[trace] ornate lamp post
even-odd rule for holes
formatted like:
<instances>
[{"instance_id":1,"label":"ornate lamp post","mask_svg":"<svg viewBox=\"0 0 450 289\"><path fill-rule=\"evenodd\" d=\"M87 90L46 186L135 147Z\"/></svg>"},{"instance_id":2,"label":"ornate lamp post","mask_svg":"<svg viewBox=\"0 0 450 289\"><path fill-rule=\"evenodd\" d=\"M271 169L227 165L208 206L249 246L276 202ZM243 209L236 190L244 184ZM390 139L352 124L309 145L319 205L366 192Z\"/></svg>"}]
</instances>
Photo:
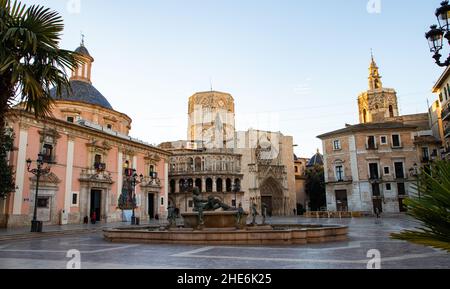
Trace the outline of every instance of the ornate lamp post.
<instances>
[{"instance_id":1,"label":"ornate lamp post","mask_svg":"<svg viewBox=\"0 0 450 289\"><path fill-rule=\"evenodd\" d=\"M442 67L446 67L450 65L450 56L443 62L441 62L441 56L440 52L443 48L443 43L444 37L448 42L450 46L450 20L449 22L450 14L450 8L449 1L443 1L438 9L436 9L435 15L436 15L439 25L432 25L429 30L425 35L429 43L430 52L434 53L433 57L438 65Z\"/></svg>"},{"instance_id":2,"label":"ornate lamp post","mask_svg":"<svg viewBox=\"0 0 450 289\"><path fill-rule=\"evenodd\" d=\"M236 180L235 181L233 185L233 191L235 195L235 205L236 209L238 207L237 198L237 193L241 191L240 183Z\"/></svg>"},{"instance_id":3,"label":"ornate lamp post","mask_svg":"<svg viewBox=\"0 0 450 289\"><path fill-rule=\"evenodd\" d=\"M31 169L32 160L30 159L27 160L27 168L28 172L29 172L36 176L36 184L35 201L33 217L31 224L31 232L42 232L42 221L37 221L37 213L38 201L39 185L40 177L46 175L50 173L50 167L43 167L44 163L44 156L41 154L38 155L37 164L37 168L33 169Z\"/></svg>"},{"instance_id":4,"label":"ornate lamp post","mask_svg":"<svg viewBox=\"0 0 450 289\"><path fill-rule=\"evenodd\" d=\"M144 178L142 174L138 176L135 169L129 169L127 168L125 173L126 173L128 184L129 182L129 187L131 187L132 193L132 210L131 225L136 225L137 221L136 223L135 208L137 207L136 196L136 185L142 183Z\"/></svg>"}]
</instances>

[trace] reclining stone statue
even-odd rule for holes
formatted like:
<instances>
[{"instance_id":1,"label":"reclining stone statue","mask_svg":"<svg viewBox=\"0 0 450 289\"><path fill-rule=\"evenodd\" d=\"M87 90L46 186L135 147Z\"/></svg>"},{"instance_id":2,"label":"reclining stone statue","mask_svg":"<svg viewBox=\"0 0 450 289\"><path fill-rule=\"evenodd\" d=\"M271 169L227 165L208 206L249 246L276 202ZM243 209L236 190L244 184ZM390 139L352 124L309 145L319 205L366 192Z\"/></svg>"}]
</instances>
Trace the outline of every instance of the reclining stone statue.
<instances>
[{"instance_id":1,"label":"reclining stone statue","mask_svg":"<svg viewBox=\"0 0 450 289\"><path fill-rule=\"evenodd\" d=\"M214 196L209 196L207 200L201 199L200 194L200 192L198 188L194 188L193 191L193 199L194 207L193 211L198 212L198 220L199 225L203 225L204 223L204 216L203 212L208 211L215 211L219 209L223 209L225 211L229 211L233 209L229 206L225 204L218 199L213 197Z\"/></svg>"}]
</instances>

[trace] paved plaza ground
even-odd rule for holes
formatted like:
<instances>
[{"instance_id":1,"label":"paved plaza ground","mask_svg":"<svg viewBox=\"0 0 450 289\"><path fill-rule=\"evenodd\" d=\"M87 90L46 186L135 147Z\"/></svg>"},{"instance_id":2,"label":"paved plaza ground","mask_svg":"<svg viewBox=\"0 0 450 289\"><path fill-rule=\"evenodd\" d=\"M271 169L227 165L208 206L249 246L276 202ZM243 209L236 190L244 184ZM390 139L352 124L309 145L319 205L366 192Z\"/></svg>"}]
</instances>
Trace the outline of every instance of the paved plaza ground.
<instances>
[{"instance_id":1,"label":"paved plaza ground","mask_svg":"<svg viewBox=\"0 0 450 289\"><path fill-rule=\"evenodd\" d=\"M323 269L334 268L365 269L370 259L366 256L369 250L376 249L381 253L381 269L422 269L450 269L450 254L429 248L390 239L388 234L416 226L414 221L407 216L397 216L385 217L379 220L373 218L351 219L272 218L271 223L297 223L344 224L350 227L349 241L303 246L272 246L268 247L246 246L210 246L126 244L104 242L101 232L91 232L26 240L9 240L0 242L0 268L32 268L65 269L68 261L67 252L73 248L81 252L81 269L135 268L176 269L275 269L319 268Z\"/></svg>"}]
</instances>

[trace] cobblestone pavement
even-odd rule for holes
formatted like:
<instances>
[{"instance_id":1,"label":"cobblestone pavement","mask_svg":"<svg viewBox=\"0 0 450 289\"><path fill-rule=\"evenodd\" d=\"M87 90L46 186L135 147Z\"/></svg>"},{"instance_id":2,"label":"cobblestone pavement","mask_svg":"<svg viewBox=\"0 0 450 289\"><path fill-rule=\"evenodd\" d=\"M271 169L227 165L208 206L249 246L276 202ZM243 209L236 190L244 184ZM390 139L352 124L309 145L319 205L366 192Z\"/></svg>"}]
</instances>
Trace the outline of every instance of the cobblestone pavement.
<instances>
[{"instance_id":1,"label":"cobblestone pavement","mask_svg":"<svg viewBox=\"0 0 450 289\"><path fill-rule=\"evenodd\" d=\"M404 216L392 216L379 220L371 218L355 219L332 219L272 218L271 223L299 223L342 224L350 226L349 241L301 246L272 246L268 247L248 246L210 246L123 244L109 243L103 240L101 233L52 237L33 240L21 240L0 242L0 268L57 268L65 269L73 258L67 256L69 250L74 249L80 251L81 268L107 269L112 268L199 269L281 269L314 268L326 269L331 268L346 268L365 269L370 260L367 256L369 250L376 249L381 253L381 269L409 268L446 269L450 268L450 254L433 249L390 239L388 234L407 228L414 228L414 221Z\"/></svg>"}]
</instances>

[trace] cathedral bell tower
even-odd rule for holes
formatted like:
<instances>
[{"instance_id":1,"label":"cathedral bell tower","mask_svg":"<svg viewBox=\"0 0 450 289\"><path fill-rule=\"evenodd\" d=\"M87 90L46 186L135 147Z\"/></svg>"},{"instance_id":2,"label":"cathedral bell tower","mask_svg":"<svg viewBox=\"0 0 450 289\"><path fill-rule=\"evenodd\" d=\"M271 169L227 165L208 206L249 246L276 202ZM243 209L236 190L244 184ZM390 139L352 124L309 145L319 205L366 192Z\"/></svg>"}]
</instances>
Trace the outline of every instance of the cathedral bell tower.
<instances>
[{"instance_id":1,"label":"cathedral bell tower","mask_svg":"<svg viewBox=\"0 0 450 289\"><path fill-rule=\"evenodd\" d=\"M371 62L369 68L369 89L365 92L361 93L358 98L359 114L360 123L381 122L389 121L399 116L398 104L397 99L396 91L393 89L383 87L380 74L379 73L379 69L372 54Z\"/></svg>"},{"instance_id":2,"label":"cathedral bell tower","mask_svg":"<svg viewBox=\"0 0 450 289\"><path fill-rule=\"evenodd\" d=\"M195 94L189 98L189 108L188 141L201 141L204 147L211 149L229 148L234 146L235 130L235 106L233 97L230 94L216 91L210 91L206 92L200 92Z\"/></svg>"},{"instance_id":3,"label":"cathedral bell tower","mask_svg":"<svg viewBox=\"0 0 450 289\"><path fill-rule=\"evenodd\" d=\"M373 90L382 88L381 76L380 76L378 67L376 63L375 62L373 55L372 54L372 58L369 69L369 90Z\"/></svg>"}]
</instances>

